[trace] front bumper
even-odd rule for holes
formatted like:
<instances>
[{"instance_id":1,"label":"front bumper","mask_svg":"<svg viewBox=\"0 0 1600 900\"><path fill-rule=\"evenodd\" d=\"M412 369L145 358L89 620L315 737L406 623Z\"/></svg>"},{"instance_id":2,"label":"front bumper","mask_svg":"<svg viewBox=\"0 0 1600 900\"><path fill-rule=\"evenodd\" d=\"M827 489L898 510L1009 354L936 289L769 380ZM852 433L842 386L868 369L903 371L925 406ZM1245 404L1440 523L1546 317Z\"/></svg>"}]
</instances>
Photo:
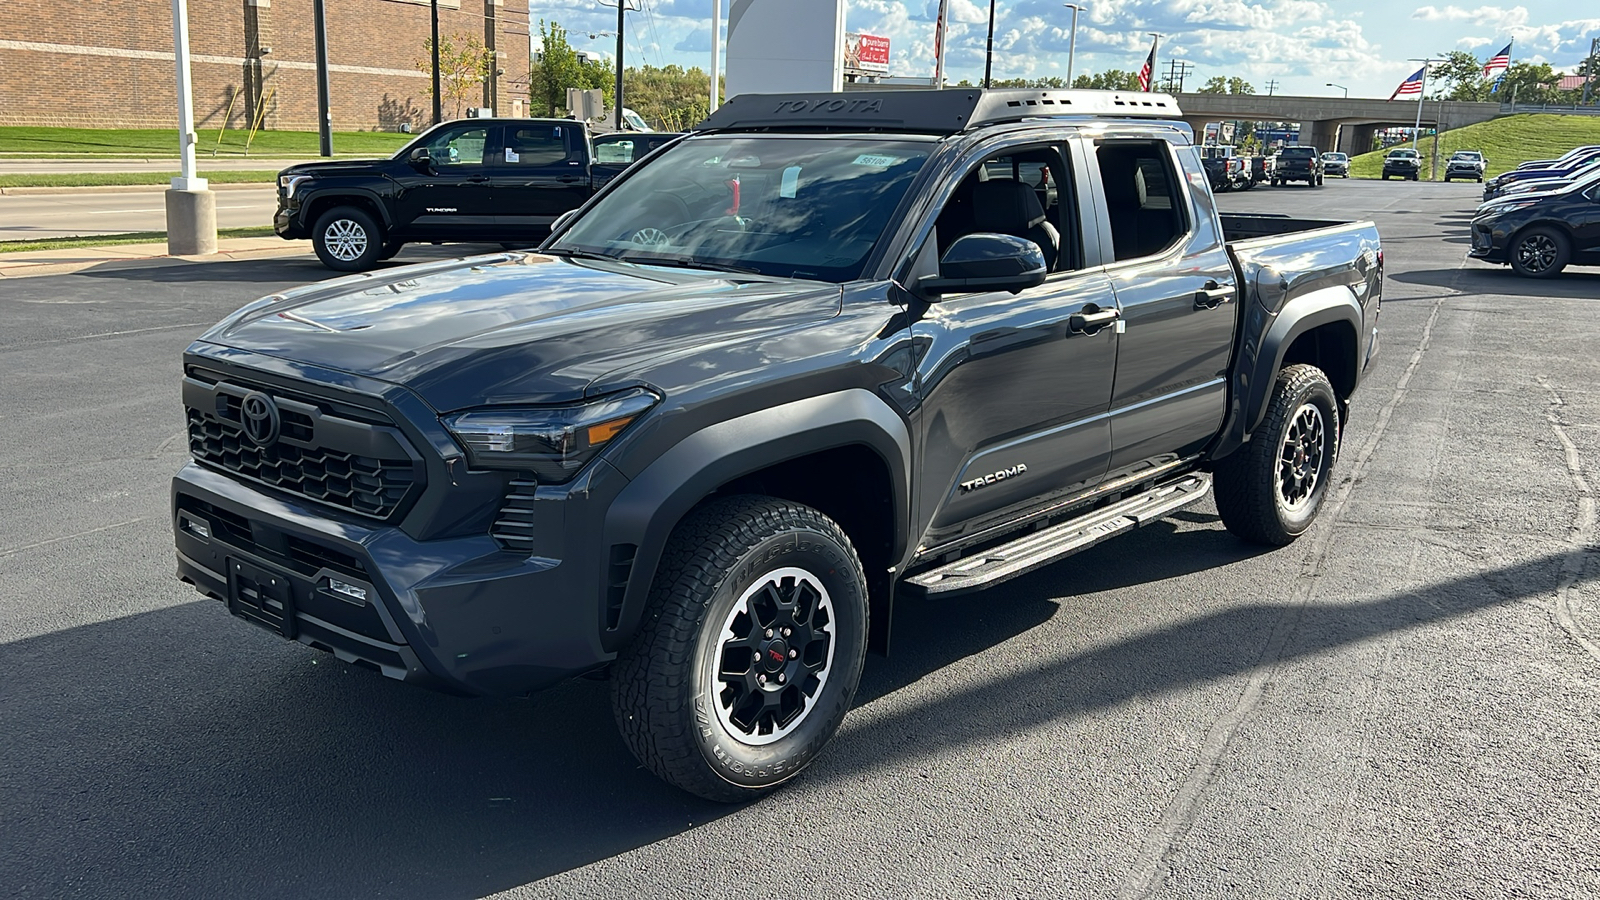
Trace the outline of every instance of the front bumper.
<instances>
[{"instance_id":1,"label":"front bumper","mask_svg":"<svg viewBox=\"0 0 1600 900\"><path fill-rule=\"evenodd\" d=\"M1494 220L1480 220L1471 222L1469 257L1492 263L1504 264L1509 262L1508 252L1510 231Z\"/></svg>"},{"instance_id":2,"label":"front bumper","mask_svg":"<svg viewBox=\"0 0 1600 900\"><path fill-rule=\"evenodd\" d=\"M599 578L583 563L588 554L568 540L563 516L582 520L558 500L541 513L553 544L531 554L505 550L488 534L418 542L399 527L380 525L333 513L315 503L256 488L192 462L180 471L172 483L172 508L179 578L227 605L234 616L396 679L456 693L501 696L521 694L603 666L615 656L601 646L602 617ZM580 485L590 496L612 494L626 479L601 461L584 480L604 479L612 483ZM570 556L545 555L550 549Z\"/></svg>"},{"instance_id":3,"label":"front bumper","mask_svg":"<svg viewBox=\"0 0 1600 900\"><path fill-rule=\"evenodd\" d=\"M1481 179L1483 174L1481 170L1473 167L1455 168L1457 167L1447 167L1446 172L1446 177L1455 178L1464 178Z\"/></svg>"},{"instance_id":4,"label":"front bumper","mask_svg":"<svg viewBox=\"0 0 1600 900\"><path fill-rule=\"evenodd\" d=\"M298 203L284 200L280 189L278 201L279 205L274 215L273 224L275 233L282 238L291 240L310 239L310 226L302 221L300 216L301 208Z\"/></svg>"}]
</instances>

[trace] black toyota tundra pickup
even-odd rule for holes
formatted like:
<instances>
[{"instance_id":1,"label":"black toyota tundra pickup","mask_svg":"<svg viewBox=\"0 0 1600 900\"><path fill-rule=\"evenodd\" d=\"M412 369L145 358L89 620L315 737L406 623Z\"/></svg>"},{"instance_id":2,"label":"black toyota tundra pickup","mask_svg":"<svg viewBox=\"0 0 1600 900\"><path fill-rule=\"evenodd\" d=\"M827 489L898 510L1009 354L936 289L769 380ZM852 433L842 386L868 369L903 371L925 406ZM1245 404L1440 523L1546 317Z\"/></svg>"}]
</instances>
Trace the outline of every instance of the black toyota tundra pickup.
<instances>
[{"instance_id":1,"label":"black toyota tundra pickup","mask_svg":"<svg viewBox=\"0 0 1600 900\"><path fill-rule=\"evenodd\" d=\"M422 134L389 159L312 162L288 167L279 174L275 233L286 239L310 239L321 262L338 271L363 271L394 255L408 242L498 242L510 247L530 247L547 237L555 218L582 205L600 186L676 134L623 135L597 139L606 152L597 151L583 122L563 119L484 119L446 122Z\"/></svg>"},{"instance_id":2,"label":"black toyota tundra pickup","mask_svg":"<svg viewBox=\"0 0 1600 900\"><path fill-rule=\"evenodd\" d=\"M863 94L739 95L685 137L615 179L533 254L505 253L349 276L263 298L222 321L184 353L182 389L192 457L171 487L179 576L248 622L394 678L470 695L516 695L578 675L609 678L618 728L643 763L672 784L717 800L746 800L793 777L818 755L849 709L869 650L887 651L893 613L914 614L928 596L988 588L1214 495L1225 526L1247 540L1281 546L1307 531L1327 496L1351 399L1376 348L1383 259L1374 225L1218 214L1189 130L1172 98L1146 93L952 90Z\"/></svg>"}]
</instances>

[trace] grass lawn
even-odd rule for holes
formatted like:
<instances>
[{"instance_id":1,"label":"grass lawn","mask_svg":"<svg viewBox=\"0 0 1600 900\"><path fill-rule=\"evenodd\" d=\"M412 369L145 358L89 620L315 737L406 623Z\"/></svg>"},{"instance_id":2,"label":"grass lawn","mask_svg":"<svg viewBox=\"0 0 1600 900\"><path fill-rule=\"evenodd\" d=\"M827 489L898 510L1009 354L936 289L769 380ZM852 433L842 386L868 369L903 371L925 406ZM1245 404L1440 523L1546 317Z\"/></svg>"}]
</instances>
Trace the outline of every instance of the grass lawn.
<instances>
[{"instance_id":1,"label":"grass lawn","mask_svg":"<svg viewBox=\"0 0 1600 900\"><path fill-rule=\"evenodd\" d=\"M33 187L57 187L167 185L179 172L168 172L31 174L0 174L0 188ZM212 183L227 184L274 184L277 174L276 170L235 171L230 170L207 172L202 169L200 174Z\"/></svg>"},{"instance_id":2,"label":"grass lawn","mask_svg":"<svg viewBox=\"0 0 1600 900\"><path fill-rule=\"evenodd\" d=\"M129 244L166 242L167 232L138 232L130 233L63 238L53 238L17 241L0 241L0 253L101 247ZM219 229L218 238L260 237L271 236L275 233L271 226Z\"/></svg>"},{"instance_id":3,"label":"grass lawn","mask_svg":"<svg viewBox=\"0 0 1600 900\"><path fill-rule=\"evenodd\" d=\"M114 157L178 157L178 139L175 129L105 129L4 126L0 128L0 155L46 158L91 156ZM317 156L319 150L318 133L312 132L257 131L250 145L248 155L263 157ZM334 132L331 145L336 155L389 156L416 136L383 132ZM217 157L245 157L246 131L230 130L223 133ZM218 145L218 130L209 129L198 131L197 157L203 162Z\"/></svg>"},{"instance_id":4,"label":"grass lawn","mask_svg":"<svg viewBox=\"0 0 1600 900\"><path fill-rule=\"evenodd\" d=\"M1439 133L1439 177L1441 180L1445 162L1454 150L1481 150L1489 161L1486 177L1513 169L1523 161L1557 157L1576 146L1600 143L1600 116L1525 114L1501 118ZM1352 156L1350 169L1353 177L1380 178L1385 150ZM1423 178L1430 178L1433 138L1424 136L1418 143L1418 150L1423 159Z\"/></svg>"}]
</instances>

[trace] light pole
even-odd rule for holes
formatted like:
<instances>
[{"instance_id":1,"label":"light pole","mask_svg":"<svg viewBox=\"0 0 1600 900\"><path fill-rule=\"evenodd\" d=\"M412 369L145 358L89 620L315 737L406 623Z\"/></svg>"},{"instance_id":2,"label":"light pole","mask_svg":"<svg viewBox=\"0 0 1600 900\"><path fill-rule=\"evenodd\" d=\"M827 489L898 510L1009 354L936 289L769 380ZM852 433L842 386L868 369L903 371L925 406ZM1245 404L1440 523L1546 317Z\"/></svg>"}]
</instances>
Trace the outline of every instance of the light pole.
<instances>
[{"instance_id":1,"label":"light pole","mask_svg":"<svg viewBox=\"0 0 1600 900\"><path fill-rule=\"evenodd\" d=\"M431 31L431 66L433 110L433 121L436 126L442 122L441 69L440 64L438 0L432 0L430 13Z\"/></svg>"},{"instance_id":2,"label":"light pole","mask_svg":"<svg viewBox=\"0 0 1600 900\"><path fill-rule=\"evenodd\" d=\"M720 62L721 48L720 37L721 5L720 0L712 0L712 55L710 69L710 93L709 112L716 112L720 103Z\"/></svg>"},{"instance_id":3,"label":"light pole","mask_svg":"<svg viewBox=\"0 0 1600 900\"><path fill-rule=\"evenodd\" d=\"M165 195L168 252L172 255L195 255L216 253L217 247L215 197L206 180L197 176L192 81L191 76L187 0L172 0L178 127L180 138L180 175L173 179Z\"/></svg>"},{"instance_id":4,"label":"light pole","mask_svg":"<svg viewBox=\"0 0 1600 900\"><path fill-rule=\"evenodd\" d=\"M1418 107L1413 132L1413 152L1417 151L1421 120L1423 112L1423 104L1426 94L1428 67L1435 61L1440 61L1432 58L1411 58L1407 61L1418 61L1423 63L1421 71L1421 82L1418 94Z\"/></svg>"},{"instance_id":5,"label":"light pole","mask_svg":"<svg viewBox=\"0 0 1600 900\"><path fill-rule=\"evenodd\" d=\"M1069 89L1073 86L1073 76L1075 49L1075 41L1079 12L1085 7L1072 3L1063 3L1064 7L1072 10L1072 22L1069 40L1069 57L1066 78L1066 82Z\"/></svg>"},{"instance_id":6,"label":"light pole","mask_svg":"<svg viewBox=\"0 0 1600 900\"><path fill-rule=\"evenodd\" d=\"M1345 100L1348 98L1348 88L1342 85L1331 83L1325 83L1325 86L1335 87L1341 89L1343 92Z\"/></svg>"}]
</instances>

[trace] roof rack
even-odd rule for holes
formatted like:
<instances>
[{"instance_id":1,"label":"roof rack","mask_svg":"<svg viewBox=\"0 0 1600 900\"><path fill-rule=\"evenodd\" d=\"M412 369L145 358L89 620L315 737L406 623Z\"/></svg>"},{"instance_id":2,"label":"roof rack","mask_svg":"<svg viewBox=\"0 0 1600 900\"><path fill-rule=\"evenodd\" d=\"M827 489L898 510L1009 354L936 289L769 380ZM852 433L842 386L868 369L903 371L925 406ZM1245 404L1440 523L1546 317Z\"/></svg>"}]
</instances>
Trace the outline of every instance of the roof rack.
<instances>
[{"instance_id":1,"label":"roof rack","mask_svg":"<svg viewBox=\"0 0 1600 900\"><path fill-rule=\"evenodd\" d=\"M955 88L942 90L921 90L770 94L743 94L731 98L693 130L748 130L769 129L891 131L947 135L986 125L1041 117L1072 116L1129 117L1175 119L1182 115L1175 98L1168 94L1119 91Z\"/></svg>"}]
</instances>

